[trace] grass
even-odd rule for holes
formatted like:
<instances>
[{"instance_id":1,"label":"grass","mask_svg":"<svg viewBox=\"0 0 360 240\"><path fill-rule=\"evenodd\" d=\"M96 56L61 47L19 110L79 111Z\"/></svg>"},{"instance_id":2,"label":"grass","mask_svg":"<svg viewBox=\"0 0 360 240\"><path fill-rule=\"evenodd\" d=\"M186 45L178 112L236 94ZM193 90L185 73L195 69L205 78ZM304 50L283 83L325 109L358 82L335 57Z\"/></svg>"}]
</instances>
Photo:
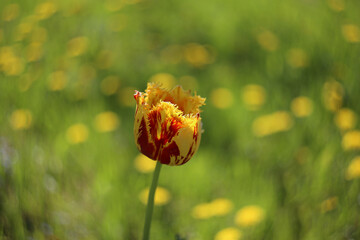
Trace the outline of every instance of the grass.
<instances>
[{"instance_id":1,"label":"grass","mask_svg":"<svg viewBox=\"0 0 360 240\"><path fill-rule=\"evenodd\" d=\"M360 41L359 2L338 0L308 1L183 1L56 1L45 4L40 1L0 1L0 208L0 239L140 239L145 215L145 206L139 199L140 192L151 184L151 174L141 173L133 165L138 153L133 138L133 125L135 105L132 95L135 89L143 92L147 82L159 73L172 74L154 79L170 84L181 84L208 99L202 113L204 131L199 151L188 163L180 167L164 166L158 183L172 195L167 204L155 207L151 232L152 239L207 239L213 239L220 230L230 227L240 230L244 239L359 239L359 168L351 168L358 173L349 178L349 165L359 153L360 145L356 136L349 140L350 147L344 146L345 136L358 128L357 121L342 129L333 121L342 108L350 109L356 117L360 111L358 85ZM228 199L233 207L221 214L201 219L193 217L194 207L220 198ZM237 224L235 220L239 210L250 205L259 206L266 214L252 226ZM244 96L245 87L251 84L263 87L266 95L264 103L258 105L256 111L249 110L249 104ZM259 118L282 110L290 120L277 117L260 123L271 130L269 134L257 135L253 125ZM305 106L305 116L301 118L291 105L298 96L308 97L311 106ZM103 120L100 127L95 123L98 114L111 111L116 117ZM101 131L103 125L111 127L108 132ZM75 126L73 133L68 129Z\"/></svg>"}]
</instances>

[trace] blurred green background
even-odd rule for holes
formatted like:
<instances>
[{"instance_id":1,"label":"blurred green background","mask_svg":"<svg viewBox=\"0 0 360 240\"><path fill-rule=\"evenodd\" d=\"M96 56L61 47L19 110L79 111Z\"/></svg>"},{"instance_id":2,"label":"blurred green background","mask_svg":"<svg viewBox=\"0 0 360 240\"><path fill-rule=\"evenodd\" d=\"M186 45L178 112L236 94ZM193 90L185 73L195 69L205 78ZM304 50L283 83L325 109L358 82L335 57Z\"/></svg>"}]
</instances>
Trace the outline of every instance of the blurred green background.
<instances>
[{"instance_id":1,"label":"blurred green background","mask_svg":"<svg viewBox=\"0 0 360 240\"><path fill-rule=\"evenodd\" d=\"M133 130L135 103L133 96L134 90L144 91L148 81L161 82L166 88L179 84L207 99L202 114L204 132L199 150L187 164L179 167L164 166L160 175L159 187L151 232L152 239L230 240L235 239L360 239L360 134L357 121L360 97L360 2L354 0L244 1L235 0L221 1L162 0L50 1L1 0L0 8L0 239L141 239L145 213L144 191L151 183L153 162L140 155L134 143Z\"/></svg>"}]
</instances>

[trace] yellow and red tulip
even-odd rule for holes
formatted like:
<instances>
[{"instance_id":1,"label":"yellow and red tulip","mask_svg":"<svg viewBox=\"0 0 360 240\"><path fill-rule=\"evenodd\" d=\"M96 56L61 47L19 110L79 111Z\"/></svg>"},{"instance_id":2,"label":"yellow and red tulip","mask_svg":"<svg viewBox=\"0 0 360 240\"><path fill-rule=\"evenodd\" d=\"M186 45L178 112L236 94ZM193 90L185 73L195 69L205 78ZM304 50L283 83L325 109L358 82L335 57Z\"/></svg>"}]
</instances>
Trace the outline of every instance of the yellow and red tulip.
<instances>
[{"instance_id":1,"label":"yellow and red tulip","mask_svg":"<svg viewBox=\"0 0 360 240\"><path fill-rule=\"evenodd\" d=\"M181 86L177 86L171 90L165 89L154 83L149 83L144 93L136 91L134 96L137 103L136 108L134 129L135 141L138 148L143 154L152 159L168 165L182 165L189 161L198 149L201 139L202 127L199 108L204 105L205 99L196 95L192 96L189 91L184 91Z\"/></svg>"}]
</instances>

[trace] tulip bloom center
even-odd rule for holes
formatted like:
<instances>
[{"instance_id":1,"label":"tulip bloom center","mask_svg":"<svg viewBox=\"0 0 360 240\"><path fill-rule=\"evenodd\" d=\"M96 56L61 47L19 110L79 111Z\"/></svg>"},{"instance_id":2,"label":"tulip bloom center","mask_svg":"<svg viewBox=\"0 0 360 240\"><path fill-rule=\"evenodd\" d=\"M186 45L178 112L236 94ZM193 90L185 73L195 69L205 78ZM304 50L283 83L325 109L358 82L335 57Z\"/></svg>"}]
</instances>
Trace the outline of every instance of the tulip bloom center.
<instances>
[{"instance_id":1,"label":"tulip bloom center","mask_svg":"<svg viewBox=\"0 0 360 240\"><path fill-rule=\"evenodd\" d=\"M200 143L201 133L201 120L199 107L204 104L205 99L198 96L191 96L190 91L184 91L179 85L171 90L162 89L158 84L149 83L145 93L136 91L134 96L137 103L135 118L134 133L137 146L142 153L152 159L168 165L181 165L187 162L194 154L197 150Z\"/></svg>"}]
</instances>

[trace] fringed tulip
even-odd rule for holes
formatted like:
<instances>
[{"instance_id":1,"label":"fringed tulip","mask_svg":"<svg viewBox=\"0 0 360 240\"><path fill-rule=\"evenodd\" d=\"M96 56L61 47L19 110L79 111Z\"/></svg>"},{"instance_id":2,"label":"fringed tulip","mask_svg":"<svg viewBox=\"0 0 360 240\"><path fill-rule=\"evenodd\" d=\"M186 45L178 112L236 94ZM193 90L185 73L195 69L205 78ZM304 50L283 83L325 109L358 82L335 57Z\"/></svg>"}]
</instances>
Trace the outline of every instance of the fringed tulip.
<instances>
[{"instance_id":1,"label":"fringed tulip","mask_svg":"<svg viewBox=\"0 0 360 240\"><path fill-rule=\"evenodd\" d=\"M148 157L163 164L172 165L182 165L189 161L198 149L200 143L202 130L202 125L200 115L200 107L204 105L205 99L196 95L192 96L189 91L184 91L181 86L177 86L171 90L165 89L154 83L149 83L144 93L136 91L134 96L137 103L136 108L134 130L136 145L141 152Z\"/></svg>"}]
</instances>

